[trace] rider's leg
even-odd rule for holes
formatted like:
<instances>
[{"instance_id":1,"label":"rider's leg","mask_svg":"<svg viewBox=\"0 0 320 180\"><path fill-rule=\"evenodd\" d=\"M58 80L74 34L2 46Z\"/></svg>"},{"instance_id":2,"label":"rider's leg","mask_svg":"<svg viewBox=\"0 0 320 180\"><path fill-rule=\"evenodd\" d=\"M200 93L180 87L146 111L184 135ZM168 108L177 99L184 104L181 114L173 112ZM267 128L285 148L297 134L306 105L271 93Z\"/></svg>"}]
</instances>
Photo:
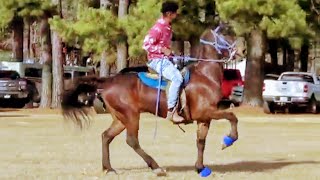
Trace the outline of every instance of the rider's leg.
<instances>
[{"instance_id":1,"label":"rider's leg","mask_svg":"<svg viewBox=\"0 0 320 180\"><path fill-rule=\"evenodd\" d=\"M176 122L181 122L185 119L184 118L178 115L178 112L176 108L179 95L180 88L183 81L183 78L179 70L174 66L172 62L166 59L165 59L163 63L163 71L162 73L165 78L171 81L167 97L167 102L168 108L167 119Z\"/></svg>"},{"instance_id":2,"label":"rider's leg","mask_svg":"<svg viewBox=\"0 0 320 180\"><path fill-rule=\"evenodd\" d=\"M167 97L168 110L167 117L168 120L172 120L175 122L180 122L184 120L184 118L178 115L177 111L176 110L177 101L178 101L180 87L183 81L183 78L181 74L178 69L174 66L172 62L167 59L156 59L151 61L148 65L153 69L160 73L160 68L162 71L162 76L171 81L171 83Z\"/></svg>"}]
</instances>

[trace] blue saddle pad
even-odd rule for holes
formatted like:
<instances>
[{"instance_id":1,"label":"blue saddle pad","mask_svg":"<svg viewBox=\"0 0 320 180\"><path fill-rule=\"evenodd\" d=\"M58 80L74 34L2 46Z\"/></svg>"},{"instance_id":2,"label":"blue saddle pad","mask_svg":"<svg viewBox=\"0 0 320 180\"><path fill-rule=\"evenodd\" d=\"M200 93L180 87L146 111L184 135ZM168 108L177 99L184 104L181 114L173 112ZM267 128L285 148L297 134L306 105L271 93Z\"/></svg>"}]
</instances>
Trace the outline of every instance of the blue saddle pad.
<instances>
[{"instance_id":1,"label":"blue saddle pad","mask_svg":"<svg viewBox=\"0 0 320 180\"><path fill-rule=\"evenodd\" d=\"M139 79L146 85L153 88L158 88L159 83L159 79L158 77L156 78L152 76L147 72L139 72L138 75ZM183 78L184 78L184 81L183 86L186 86L190 80L190 73L189 69L187 69ZM169 84L167 79L162 78L161 85L161 89L164 90L165 90L168 84Z\"/></svg>"}]
</instances>

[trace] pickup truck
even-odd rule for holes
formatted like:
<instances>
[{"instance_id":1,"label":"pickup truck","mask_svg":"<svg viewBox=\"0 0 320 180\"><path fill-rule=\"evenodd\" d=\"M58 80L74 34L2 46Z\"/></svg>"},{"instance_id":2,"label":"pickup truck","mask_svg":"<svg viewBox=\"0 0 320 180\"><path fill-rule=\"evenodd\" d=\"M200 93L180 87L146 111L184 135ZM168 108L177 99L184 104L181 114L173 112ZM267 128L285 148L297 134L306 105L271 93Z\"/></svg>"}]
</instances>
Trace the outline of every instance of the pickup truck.
<instances>
[{"instance_id":1,"label":"pickup truck","mask_svg":"<svg viewBox=\"0 0 320 180\"><path fill-rule=\"evenodd\" d=\"M274 113L277 108L288 108L289 112L291 112L297 107L306 107L309 112L314 113L318 113L319 109L320 95L320 84L319 77L315 73L301 72L283 72L277 80L264 80L263 90L264 110L265 113Z\"/></svg>"},{"instance_id":2,"label":"pickup truck","mask_svg":"<svg viewBox=\"0 0 320 180\"><path fill-rule=\"evenodd\" d=\"M0 107L7 107L7 105L10 105L10 107L22 108L27 102L28 97L27 82L27 81L21 78L18 72L10 70L0 70Z\"/></svg>"},{"instance_id":3,"label":"pickup truck","mask_svg":"<svg viewBox=\"0 0 320 180\"><path fill-rule=\"evenodd\" d=\"M232 90L231 96L230 99L233 103L234 102L242 103L243 99L244 85L242 84L243 85L238 85L233 87ZM273 80L277 80L279 77L279 75L275 74L266 74L264 78L264 80L273 79Z\"/></svg>"}]
</instances>

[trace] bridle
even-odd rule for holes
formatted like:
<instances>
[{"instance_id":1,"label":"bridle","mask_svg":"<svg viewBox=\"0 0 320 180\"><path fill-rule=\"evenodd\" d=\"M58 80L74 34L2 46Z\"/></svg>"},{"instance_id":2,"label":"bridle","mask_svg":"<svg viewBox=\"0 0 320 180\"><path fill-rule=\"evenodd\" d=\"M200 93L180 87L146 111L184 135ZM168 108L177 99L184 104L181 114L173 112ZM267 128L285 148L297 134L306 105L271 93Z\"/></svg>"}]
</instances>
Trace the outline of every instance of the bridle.
<instances>
[{"instance_id":1,"label":"bridle","mask_svg":"<svg viewBox=\"0 0 320 180\"><path fill-rule=\"evenodd\" d=\"M223 36L218 33L220 29L220 26L218 26L215 30L211 30L211 32L214 38L214 40L213 42L202 39L200 39L200 43L214 47L216 51L220 54L222 54L222 50L227 50L229 54L228 62L229 61L236 55L236 51L238 51L234 48L236 44L236 40L233 44L231 44L225 40Z\"/></svg>"}]
</instances>

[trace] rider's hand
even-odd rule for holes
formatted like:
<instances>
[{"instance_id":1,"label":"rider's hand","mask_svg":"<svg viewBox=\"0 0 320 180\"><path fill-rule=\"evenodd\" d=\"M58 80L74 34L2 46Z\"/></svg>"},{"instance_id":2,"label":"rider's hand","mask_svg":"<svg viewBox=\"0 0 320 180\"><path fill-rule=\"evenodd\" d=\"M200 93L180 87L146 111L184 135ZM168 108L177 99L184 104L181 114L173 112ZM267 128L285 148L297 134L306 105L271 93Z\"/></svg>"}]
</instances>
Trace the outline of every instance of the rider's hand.
<instances>
[{"instance_id":1,"label":"rider's hand","mask_svg":"<svg viewBox=\"0 0 320 180\"><path fill-rule=\"evenodd\" d=\"M165 47L160 50L165 54L163 55L170 56L172 53L173 52L169 49Z\"/></svg>"}]
</instances>

